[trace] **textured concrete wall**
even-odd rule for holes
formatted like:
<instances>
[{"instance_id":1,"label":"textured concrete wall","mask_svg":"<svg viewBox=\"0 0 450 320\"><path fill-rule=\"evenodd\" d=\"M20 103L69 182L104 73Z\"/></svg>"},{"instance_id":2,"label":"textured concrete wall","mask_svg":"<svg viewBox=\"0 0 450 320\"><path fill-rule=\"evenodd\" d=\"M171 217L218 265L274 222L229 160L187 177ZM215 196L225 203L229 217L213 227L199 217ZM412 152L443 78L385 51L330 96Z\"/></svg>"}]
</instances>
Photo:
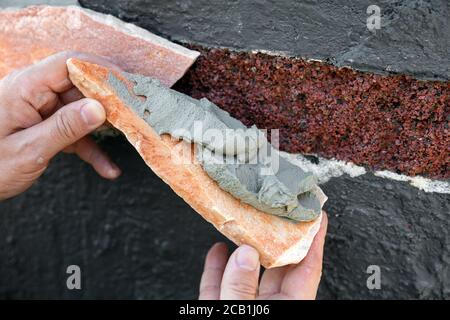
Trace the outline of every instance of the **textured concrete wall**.
<instances>
[{"instance_id":1,"label":"textured concrete wall","mask_svg":"<svg viewBox=\"0 0 450 320\"><path fill-rule=\"evenodd\" d=\"M219 0L164 1L142 0L79 0L83 6L113 14L175 40L203 44L207 46L223 46L246 50L252 49L284 52L291 55L327 60L338 65L350 65L362 69L378 71L408 72L424 78L433 78L450 79L450 33L450 2L446 0L380 0L323 1L265 0L252 1L242 0L225 1ZM382 14L381 29L374 33L366 28L367 15L366 8L373 4L379 5Z\"/></svg>"},{"instance_id":2,"label":"textured concrete wall","mask_svg":"<svg viewBox=\"0 0 450 320\"><path fill-rule=\"evenodd\" d=\"M57 158L42 179L25 194L0 204L0 297L11 298L196 298L203 260L207 250L214 242L225 239L194 212L148 169L130 145L122 138L110 138L101 143L123 169L124 175L116 182L103 181L90 168L73 157L65 155ZM98 10L109 12L173 39L208 45L228 46L239 49L262 49L286 51L294 55L328 58L339 64L352 57L356 65L381 72L387 68L425 77L448 79L450 67L448 49L448 1L403 1L379 2L390 20L384 22L388 32L373 35L365 29L365 1L353 1L346 4L332 1L185 1L123 1L82 0L82 4ZM450 195L441 193L427 193L406 183L375 177L371 172L357 177L343 175L331 179L322 186L329 197L325 209L329 212L330 222L325 252L325 268L319 294L319 298L450 298ZM75 292L66 290L66 266L77 263L82 268L83 290ZM370 265L379 265L382 273L380 290L369 290L366 286L366 268ZM393 39L391 54L381 54L387 49L386 39ZM408 17L416 17L412 26Z\"/></svg>"},{"instance_id":3,"label":"textured concrete wall","mask_svg":"<svg viewBox=\"0 0 450 320\"><path fill-rule=\"evenodd\" d=\"M0 298L76 298L196 298L203 260L207 250L215 241L226 240L149 170L131 146L122 138L111 138L102 144L124 170L124 174L116 183L103 180L88 166L72 156L62 156L55 160L46 174L32 189L15 199L0 203ZM345 176L332 179L322 187L329 197L326 207L330 220L325 252L325 266L319 298L450 298L449 255L449 217L450 207L448 195L427 194L403 182L394 182L367 174L356 178ZM66 290L66 266L77 263L82 269L83 289L79 292ZM382 272L382 290L367 290L365 269L370 265L379 265Z\"/></svg>"}]
</instances>

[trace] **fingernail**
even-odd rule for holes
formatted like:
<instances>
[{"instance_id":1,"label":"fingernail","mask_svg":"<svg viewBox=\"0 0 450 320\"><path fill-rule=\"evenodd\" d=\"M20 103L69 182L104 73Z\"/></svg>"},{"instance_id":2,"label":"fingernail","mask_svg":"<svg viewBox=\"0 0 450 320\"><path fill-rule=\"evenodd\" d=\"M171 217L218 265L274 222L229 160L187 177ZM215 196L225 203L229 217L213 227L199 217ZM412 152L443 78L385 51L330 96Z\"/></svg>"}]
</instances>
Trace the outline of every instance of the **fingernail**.
<instances>
[{"instance_id":1,"label":"fingernail","mask_svg":"<svg viewBox=\"0 0 450 320\"><path fill-rule=\"evenodd\" d=\"M244 245L239 248L238 249L236 257L236 261L238 266L243 269L250 271L254 271L259 265L259 255L257 251L253 248L247 245Z\"/></svg>"},{"instance_id":2,"label":"fingernail","mask_svg":"<svg viewBox=\"0 0 450 320\"><path fill-rule=\"evenodd\" d=\"M225 246L226 248L226 243L224 242L218 242L214 244L211 248L215 248L221 246Z\"/></svg>"},{"instance_id":3,"label":"fingernail","mask_svg":"<svg viewBox=\"0 0 450 320\"><path fill-rule=\"evenodd\" d=\"M85 104L81 107L81 115L86 124L90 126L102 124L105 120L105 111L102 105L96 101L92 100L91 100Z\"/></svg>"},{"instance_id":4,"label":"fingernail","mask_svg":"<svg viewBox=\"0 0 450 320\"><path fill-rule=\"evenodd\" d=\"M121 175L121 171L114 163L110 163L110 169L108 171L108 176L112 179L114 179Z\"/></svg>"}]
</instances>

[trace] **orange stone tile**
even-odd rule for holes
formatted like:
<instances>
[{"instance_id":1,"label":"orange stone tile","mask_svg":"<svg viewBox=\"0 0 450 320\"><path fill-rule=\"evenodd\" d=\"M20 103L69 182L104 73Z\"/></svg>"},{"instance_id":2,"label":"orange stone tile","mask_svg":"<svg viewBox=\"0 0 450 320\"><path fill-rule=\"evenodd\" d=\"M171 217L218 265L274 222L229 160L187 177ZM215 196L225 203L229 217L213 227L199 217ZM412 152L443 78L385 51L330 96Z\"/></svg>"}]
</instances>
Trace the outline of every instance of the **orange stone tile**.
<instances>
[{"instance_id":1,"label":"orange stone tile","mask_svg":"<svg viewBox=\"0 0 450 320\"><path fill-rule=\"evenodd\" d=\"M156 78L166 85L171 86L182 76L200 54L196 51L190 50L151 33L132 24L126 23L112 16L73 6L66 7L33 6L22 9L5 9L0 11L0 79L14 69L23 67L31 64L57 52L69 50L88 52L109 58L124 70L133 73L137 73Z\"/></svg>"}]
</instances>

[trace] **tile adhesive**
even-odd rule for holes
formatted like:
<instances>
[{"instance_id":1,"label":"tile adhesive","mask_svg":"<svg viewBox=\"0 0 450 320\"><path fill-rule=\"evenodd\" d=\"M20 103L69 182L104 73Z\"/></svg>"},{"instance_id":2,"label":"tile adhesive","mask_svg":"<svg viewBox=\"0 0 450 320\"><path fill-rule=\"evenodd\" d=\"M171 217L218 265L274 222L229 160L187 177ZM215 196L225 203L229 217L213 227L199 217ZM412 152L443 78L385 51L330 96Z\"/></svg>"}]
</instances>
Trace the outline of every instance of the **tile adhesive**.
<instances>
[{"instance_id":1,"label":"tile adhesive","mask_svg":"<svg viewBox=\"0 0 450 320\"><path fill-rule=\"evenodd\" d=\"M242 201L264 212L298 221L309 221L319 217L322 208L321 201L325 196L318 186L316 177L280 156L278 151L269 143L264 135L256 126L248 127L206 99L197 100L164 86L157 80L147 77L123 72L123 75L134 84L134 95L129 92L127 85L110 72L108 82L116 91L127 105L142 118L159 134L169 134L173 137L195 143L196 147L196 159L210 177L218 183L220 187Z\"/></svg>"}]
</instances>

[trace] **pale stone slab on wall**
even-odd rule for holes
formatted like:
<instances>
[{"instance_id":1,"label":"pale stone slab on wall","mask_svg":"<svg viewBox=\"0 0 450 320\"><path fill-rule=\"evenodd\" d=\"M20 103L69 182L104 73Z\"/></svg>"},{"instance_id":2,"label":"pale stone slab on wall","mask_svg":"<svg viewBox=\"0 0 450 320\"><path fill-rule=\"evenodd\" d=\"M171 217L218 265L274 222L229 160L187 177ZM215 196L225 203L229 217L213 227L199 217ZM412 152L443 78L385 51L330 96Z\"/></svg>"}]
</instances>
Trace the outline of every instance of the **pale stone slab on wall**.
<instances>
[{"instance_id":1,"label":"pale stone slab on wall","mask_svg":"<svg viewBox=\"0 0 450 320\"><path fill-rule=\"evenodd\" d=\"M108 58L124 70L129 72L143 74L158 79L163 83L169 86L173 85L186 71L196 59L199 53L176 44L133 25L125 23L114 17L98 13L75 6L63 7L39 6L32 6L21 9L8 9L0 11L0 79L12 70L26 66L57 52L71 50L91 53Z\"/></svg>"},{"instance_id":2,"label":"pale stone slab on wall","mask_svg":"<svg viewBox=\"0 0 450 320\"><path fill-rule=\"evenodd\" d=\"M78 5L78 0L2 0L1 7L22 7L32 5L43 5L43 4L56 6L71 5Z\"/></svg>"}]
</instances>

